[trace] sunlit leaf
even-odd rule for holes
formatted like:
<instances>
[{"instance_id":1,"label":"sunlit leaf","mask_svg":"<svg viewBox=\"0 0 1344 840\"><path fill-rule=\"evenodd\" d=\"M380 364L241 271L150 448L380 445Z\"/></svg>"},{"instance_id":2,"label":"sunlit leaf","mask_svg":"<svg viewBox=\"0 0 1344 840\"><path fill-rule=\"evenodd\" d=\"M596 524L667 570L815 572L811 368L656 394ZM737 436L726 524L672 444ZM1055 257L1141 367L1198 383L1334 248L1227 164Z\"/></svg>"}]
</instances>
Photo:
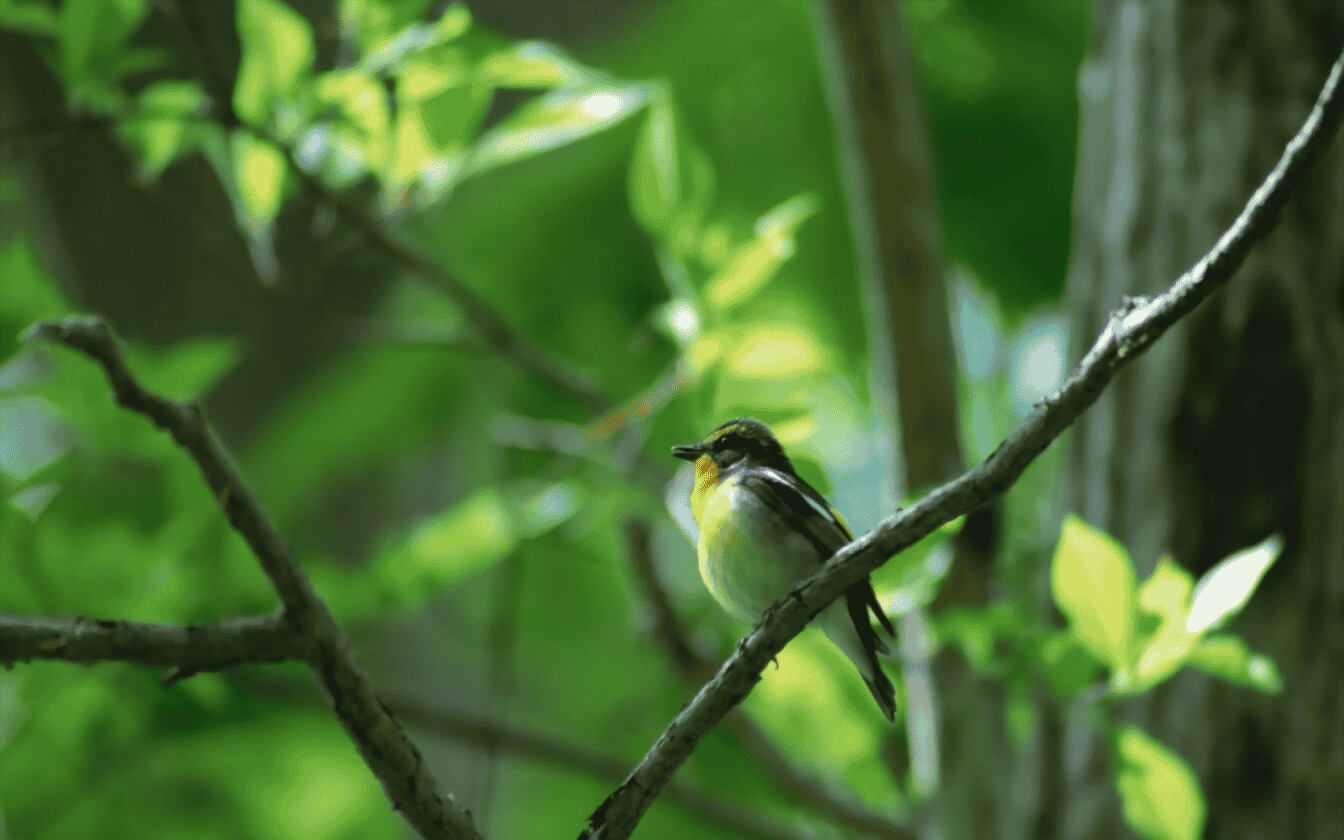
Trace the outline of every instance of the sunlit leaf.
<instances>
[{"instance_id":1,"label":"sunlit leaf","mask_svg":"<svg viewBox=\"0 0 1344 840\"><path fill-rule=\"evenodd\" d=\"M927 606L936 596L951 566L953 552L949 543L960 531L964 523L964 517L959 517L939 527L872 573L872 582L885 611L891 616L900 615Z\"/></svg>"},{"instance_id":2,"label":"sunlit leaf","mask_svg":"<svg viewBox=\"0 0 1344 840\"><path fill-rule=\"evenodd\" d=\"M162 80L151 84L137 98L137 112L121 124L122 131L139 151L142 176L148 180L156 177L181 154L192 146L191 139L206 128L192 121L203 109L207 97L198 83L176 80Z\"/></svg>"},{"instance_id":3,"label":"sunlit leaf","mask_svg":"<svg viewBox=\"0 0 1344 840\"><path fill-rule=\"evenodd\" d=\"M1137 728L1126 726L1117 732L1114 742L1118 771L1117 784L1126 820L1133 829L1150 840L1199 840L1203 829L1206 805L1197 780L1188 765L1178 756Z\"/></svg>"},{"instance_id":4,"label":"sunlit leaf","mask_svg":"<svg viewBox=\"0 0 1344 840\"><path fill-rule=\"evenodd\" d=\"M259 140L242 130L233 133L232 151L235 186L242 210L242 219L251 235L257 236L272 223L282 204L286 162L282 153L269 143Z\"/></svg>"},{"instance_id":5,"label":"sunlit leaf","mask_svg":"<svg viewBox=\"0 0 1344 840\"><path fill-rule=\"evenodd\" d=\"M1111 537L1074 516L1065 519L1051 568L1051 591L1058 605L1082 643L1111 667L1118 689L1128 684L1135 608L1135 579L1132 565L1125 549Z\"/></svg>"},{"instance_id":6,"label":"sunlit leaf","mask_svg":"<svg viewBox=\"0 0 1344 840\"><path fill-rule=\"evenodd\" d=\"M385 89L375 79L356 69L325 72L317 80L314 90L319 101L336 107L340 115L333 132L349 138L352 144L359 150L365 166L371 169L382 169L388 155L390 117Z\"/></svg>"},{"instance_id":7,"label":"sunlit leaf","mask_svg":"<svg viewBox=\"0 0 1344 840\"><path fill-rule=\"evenodd\" d=\"M761 323L749 327L737 340L727 355L728 366L734 373L747 378L774 379L798 376L819 369L823 364L824 351L808 333L794 326L783 324Z\"/></svg>"},{"instance_id":8,"label":"sunlit leaf","mask_svg":"<svg viewBox=\"0 0 1344 840\"><path fill-rule=\"evenodd\" d=\"M280 103L292 97L312 66L314 51L312 31L307 21L291 8L279 0L239 0L237 7L237 24L242 50L242 56L234 91L234 107L240 117L255 124L261 124L270 117ZM282 126L286 132L296 126Z\"/></svg>"},{"instance_id":9,"label":"sunlit leaf","mask_svg":"<svg viewBox=\"0 0 1344 840\"><path fill-rule=\"evenodd\" d=\"M1275 533L1259 544L1229 556L1209 570L1195 586L1186 627L1191 633L1197 634L1216 627L1241 610L1272 563L1277 559L1283 548L1283 538Z\"/></svg>"},{"instance_id":10,"label":"sunlit leaf","mask_svg":"<svg viewBox=\"0 0 1344 840\"><path fill-rule=\"evenodd\" d=\"M629 191L632 210L638 220L650 231L666 240L679 252L688 252L696 246L699 226L713 196L714 184L713 169L704 152L688 140L680 126L670 97L665 93L652 98L646 120L636 141L629 172Z\"/></svg>"},{"instance_id":11,"label":"sunlit leaf","mask_svg":"<svg viewBox=\"0 0 1344 840\"><path fill-rule=\"evenodd\" d=\"M1193 582L1189 573L1168 558L1163 558L1147 581L1140 588L1138 595L1139 607L1158 617L1160 623L1155 631L1140 642L1133 683L1126 688L1131 692L1143 691L1164 680L1181 667L1197 638L1186 630L1186 619Z\"/></svg>"},{"instance_id":12,"label":"sunlit leaf","mask_svg":"<svg viewBox=\"0 0 1344 840\"><path fill-rule=\"evenodd\" d=\"M1268 694L1278 694L1283 688L1282 678L1273 660L1263 655L1252 653L1244 641L1236 636L1226 635L1215 635L1204 638L1194 649L1188 659L1188 664L1217 677L1253 688Z\"/></svg>"},{"instance_id":13,"label":"sunlit leaf","mask_svg":"<svg viewBox=\"0 0 1344 840\"><path fill-rule=\"evenodd\" d=\"M592 82L597 74L574 60L553 44L539 41L524 41L511 44L491 54L482 62L481 70L484 80L495 87L514 88L553 88Z\"/></svg>"},{"instance_id":14,"label":"sunlit leaf","mask_svg":"<svg viewBox=\"0 0 1344 840\"><path fill-rule=\"evenodd\" d=\"M794 237L799 226L818 211L820 205L814 196L805 193L795 196L779 205L758 220L753 239L737 249L728 263L710 280L705 289L705 298L712 307L725 309L743 301L761 289L774 275L776 271L794 252Z\"/></svg>"},{"instance_id":15,"label":"sunlit leaf","mask_svg":"<svg viewBox=\"0 0 1344 840\"><path fill-rule=\"evenodd\" d=\"M646 99L646 90L640 86L558 89L543 95L521 107L483 137L473 157L471 172L482 171L547 152L613 126L644 106Z\"/></svg>"}]
</instances>

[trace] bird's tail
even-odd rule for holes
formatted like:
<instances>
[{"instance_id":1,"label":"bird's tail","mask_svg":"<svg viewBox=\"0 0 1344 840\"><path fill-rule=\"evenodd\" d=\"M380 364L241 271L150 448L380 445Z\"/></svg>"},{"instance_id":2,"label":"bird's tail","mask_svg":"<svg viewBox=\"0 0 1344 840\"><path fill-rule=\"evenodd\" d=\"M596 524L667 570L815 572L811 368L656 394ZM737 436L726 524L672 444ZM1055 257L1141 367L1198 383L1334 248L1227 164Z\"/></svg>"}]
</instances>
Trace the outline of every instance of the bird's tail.
<instances>
[{"instance_id":1,"label":"bird's tail","mask_svg":"<svg viewBox=\"0 0 1344 840\"><path fill-rule=\"evenodd\" d=\"M894 637L894 628L880 608L870 583L865 581L850 588L846 594L843 608L838 602L827 609L829 619L821 622L823 630L831 640L855 665L887 721L894 723L896 704L894 685L881 667L878 655L890 655L891 650L886 641L878 635L869 617L870 607L886 631Z\"/></svg>"}]
</instances>

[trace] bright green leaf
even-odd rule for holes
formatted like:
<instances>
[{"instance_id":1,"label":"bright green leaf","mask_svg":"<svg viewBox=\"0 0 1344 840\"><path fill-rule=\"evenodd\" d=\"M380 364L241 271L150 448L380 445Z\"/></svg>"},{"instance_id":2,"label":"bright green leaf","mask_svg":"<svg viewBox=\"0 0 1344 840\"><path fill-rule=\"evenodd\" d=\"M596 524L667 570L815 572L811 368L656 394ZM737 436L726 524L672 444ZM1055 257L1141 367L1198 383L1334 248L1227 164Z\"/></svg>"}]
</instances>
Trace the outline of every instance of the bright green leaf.
<instances>
[{"instance_id":1,"label":"bright green leaf","mask_svg":"<svg viewBox=\"0 0 1344 840\"><path fill-rule=\"evenodd\" d=\"M257 139L241 129L233 134L232 152L235 186L241 206L243 220L250 235L257 236L272 223L282 204L286 162L281 152L269 143Z\"/></svg>"},{"instance_id":2,"label":"bright green leaf","mask_svg":"<svg viewBox=\"0 0 1344 840\"><path fill-rule=\"evenodd\" d=\"M1208 571L1195 587L1186 626L1189 633L1198 634L1219 626L1243 607L1270 566L1283 550L1283 538L1275 533L1259 544L1229 556Z\"/></svg>"},{"instance_id":3,"label":"bright green leaf","mask_svg":"<svg viewBox=\"0 0 1344 840\"><path fill-rule=\"evenodd\" d=\"M481 69L484 80L495 87L522 89L570 86L592 81L597 74L576 62L553 44L539 41L524 41L511 44L491 54L482 62Z\"/></svg>"},{"instance_id":4,"label":"bright green leaf","mask_svg":"<svg viewBox=\"0 0 1344 840\"><path fill-rule=\"evenodd\" d=\"M296 95L299 84L312 66L314 51L311 28L304 18L279 0L239 0L237 8L237 24L242 50L241 62L234 91L234 108L242 119L255 124L262 124L276 112L278 106Z\"/></svg>"},{"instance_id":5,"label":"bright green leaf","mask_svg":"<svg viewBox=\"0 0 1344 840\"><path fill-rule=\"evenodd\" d=\"M928 605L936 596L951 566L952 556L950 541L961 529L965 517L959 517L940 527L875 571L872 576L873 586L885 611L890 615L901 615ZM776 432L787 427L781 425L776 427ZM811 417L804 420L815 425Z\"/></svg>"},{"instance_id":6,"label":"bright green leaf","mask_svg":"<svg viewBox=\"0 0 1344 840\"><path fill-rule=\"evenodd\" d=\"M118 59L125 42L140 24L148 11L145 0L65 0L60 9L59 26L61 65L67 84L77 89L96 79L106 80L117 77L110 66Z\"/></svg>"},{"instance_id":7,"label":"bright green leaf","mask_svg":"<svg viewBox=\"0 0 1344 840\"><path fill-rule=\"evenodd\" d=\"M789 199L771 210L757 221L754 238L737 249L728 263L708 283L705 289L705 297L709 304L718 309L725 309L743 301L763 287L774 275L777 270L794 252L794 237L799 226L819 210L817 198L805 192Z\"/></svg>"},{"instance_id":8,"label":"bright green leaf","mask_svg":"<svg viewBox=\"0 0 1344 840\"><path fill-rule=\"evenodd\" d=\"M194 116L201 110L206 98L198 83L175 80L164 80L153 83L139 95L137 111L121 123L121 130L139 153L142 174L147 180L155 178L182 153L193 145L191 139L206 128L193 122Z\"/></svg>"},{"instance_id":9,"label":"bright green leaf","mask_svg":"<svg viewBox=\"0 0 1344 840\"><path fill-rule=\"evenodd\" d=\"M696 246L700 225L712 199L714 188L713 168L704 152L687 138L679 125L674 107L666 94L652 98L647 118L635 143L628 176L628 186L632 211L644 227L670 244L679 252L688 252Z\"/></svg>"},{"instance_id":10,"label":"bright green leaf","mask_svg":"<svg viewBox=\"0 0 1344 840\"><path fill-rule=\"evenodd\" d=\"M1051 567L1051 590L1057 604L1069 621L1072 629L1085 646L1110 666L1118 689L1128 684L1134 628L1135 578L1132 565L1125 549L1111 537L1074 516L1068 516L1064 522L1060 539Z\"/></svg>"},{"instance_id":11,"label":"bright green leaf","mask_svg":"<svg viewBox=\"0 0 1344 840\"><path fill-rule=\"evenodd\" d=\"M379 576L394 587L388 594L395 602L404 603L428 591L451 585L494 564L505 557L517 545L518 535L512 524L512 515L497 491L485 488L449 510L422 523L403 543L379 561Z\"/></svg>"},{"instance_id":12,"label":"bright green leaf","mask_svg":"<svg viewBox=\"0 0 1344 840\"><path fill-rule=\"evenodd\" d=\"M1236 636L1226 635L1215 635L1203 639L1194 649L1188 659L1188 664L1220 678L1251 687L1268 694L1278 694L1283 688L1282 679L1274 662L1268 657L1251 652L1245 642Z\"/></svg>"},{"instance_id":13,"label":"bright green leaf","mask_svg":"<svg viewBox=\"0 0 1344 840\"><path fill-rule=\"evenodd\" d=\"M1124 726L1115 736L1114 746L1118 768L1117 784L1126 820L1137 832L1150 840L1199 840L1203 829L1206 805L1197 780L1188 765L1178 756L1137 728Z\"/></svg>"}]
</instances>

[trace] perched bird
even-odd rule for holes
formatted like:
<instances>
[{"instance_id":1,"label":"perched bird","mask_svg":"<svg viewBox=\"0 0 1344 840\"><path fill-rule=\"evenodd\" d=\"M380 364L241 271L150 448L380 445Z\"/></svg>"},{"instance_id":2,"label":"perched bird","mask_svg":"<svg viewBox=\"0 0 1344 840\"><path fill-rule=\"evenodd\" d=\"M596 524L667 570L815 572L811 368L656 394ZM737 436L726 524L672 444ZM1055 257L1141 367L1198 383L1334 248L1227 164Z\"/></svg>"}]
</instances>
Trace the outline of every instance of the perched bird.
<instances>
[{"instance_id":1,"label":"perched bird","mask_svg":"<svg viewBox=\"0 0 1344 840\"><path fill-rule=\"evenodd\" d=\"M689 502L699 530L697 553L700 574L711 595L729 613L749 622L757 621L767 608L813 572L854 537L844 520L820 494L797 474L780 444L763 422L741 417L717 427L699 444L673 447L673 456L694 462L694 483ZM879 664L877 653L889 654L889 648L870 623L869 610L894 639L894 628L877 601L870 579L864 579L821 612L816 620L828 639L855 664L885 717L894 723L895 697L894 686Z\"/></svg>"}]
</instances>

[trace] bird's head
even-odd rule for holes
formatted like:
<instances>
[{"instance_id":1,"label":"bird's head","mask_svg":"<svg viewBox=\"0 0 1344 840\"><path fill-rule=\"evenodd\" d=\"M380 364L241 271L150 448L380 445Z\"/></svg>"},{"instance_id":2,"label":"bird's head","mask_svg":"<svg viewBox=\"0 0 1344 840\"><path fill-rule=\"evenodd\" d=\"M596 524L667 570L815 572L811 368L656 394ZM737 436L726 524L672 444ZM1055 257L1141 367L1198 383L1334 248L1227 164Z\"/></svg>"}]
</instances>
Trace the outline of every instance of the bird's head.
<instances>
[{"instance_id":1,"label":"bird's head","mask_svg":"<svg viewBox=\"0 0 1344 840\"><path fill-rule=\"evenodd\" d=\"M771 467L792 473L793 468L782 447L766 425L752 418L737 418L721 425L712 431L699 444L675 446L671 451L675 457L694 462L703 457L708 457L720 472L740 462Z\"/></svg>"}]
</instances>

